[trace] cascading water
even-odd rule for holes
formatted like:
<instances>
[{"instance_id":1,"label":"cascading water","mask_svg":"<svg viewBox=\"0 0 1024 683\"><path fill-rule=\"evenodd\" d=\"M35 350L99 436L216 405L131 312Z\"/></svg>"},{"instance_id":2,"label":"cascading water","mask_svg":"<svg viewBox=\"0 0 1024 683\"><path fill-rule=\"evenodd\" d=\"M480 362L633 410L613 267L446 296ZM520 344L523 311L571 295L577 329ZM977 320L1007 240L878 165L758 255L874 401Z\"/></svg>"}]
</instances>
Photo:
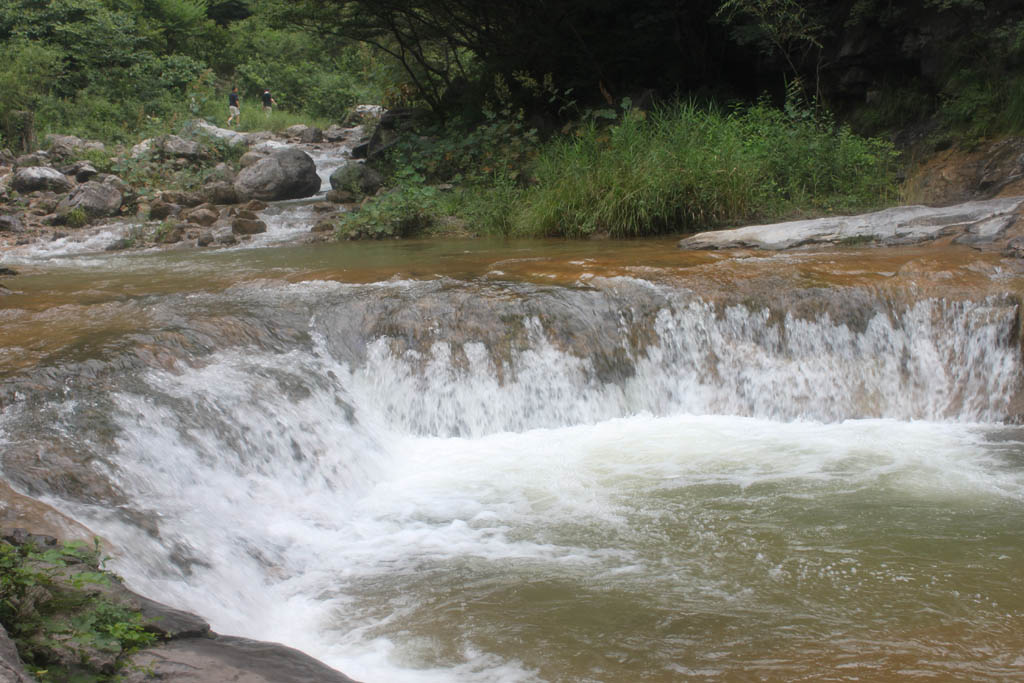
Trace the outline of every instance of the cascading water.
<instances>
[{"instance_id":1,"label":"cascading water","mask_svg":"<svg viewBox=\"0 0 1024 683\"><path fill-rule=\"evenodd\" d=\"M1024 435L1009 425L1021 373L1016 298L994 296L971 302L926 297L909 303L869 293L845 316L793 312L767 294L759 303L704 299L686 287L628 277L587 277L570 287L441 278L354 284L260 280L219 291L148 295L110 314L133 319L134 328L92 336L45 356L37 369L7 373L0 435L5 477L90 526L120 549L111 565L138 591L205 616L219 632L286 642L364 681L558 681L800 679L1009 679L1024 670L1020 649L1024 610Z\"/></svg>"}]
</instances>

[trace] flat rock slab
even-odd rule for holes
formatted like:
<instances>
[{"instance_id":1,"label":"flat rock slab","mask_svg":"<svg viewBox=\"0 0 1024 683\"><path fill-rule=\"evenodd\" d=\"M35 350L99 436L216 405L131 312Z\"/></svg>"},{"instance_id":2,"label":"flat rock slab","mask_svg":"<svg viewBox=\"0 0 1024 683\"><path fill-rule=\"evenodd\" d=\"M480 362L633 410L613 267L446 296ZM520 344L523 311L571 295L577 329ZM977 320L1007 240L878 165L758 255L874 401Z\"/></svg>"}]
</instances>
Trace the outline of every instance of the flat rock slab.
<instances>
[{"instance_id":1,"label":"flat rock slab","mask_svg":"<svg viewBox=\"0 0 1024 683\"><path fill-rule=\"evenodd\" d=\"M211 638L191 638L174 640L138 653L131 658L131 666L125 668L124 683L139 683L156 680L183 683L354 683L352 679L299 651L282 645L229 636L218 636Z\"/></svg>"},{"instance_id":2,"label":"flat rock slab","mask_svg":"<svg viewBox=\"0 0 1024 683\"><path fill-rule=\"evenodd\" d=\"M684 239L678 243L679 248L692 250L746 248L782 250L806 246L875 243L883 246L913 244L971 232L971 225L987 222L974 233L983 232L990 240L992 228L998 227L1005 230L1014 220L996 221L992 219L1013 214L1024 202L1024 196L970 202L947 207L906 206L855 216L841 216L744 227L700 233Z\"/></svg>"}]
</instances>

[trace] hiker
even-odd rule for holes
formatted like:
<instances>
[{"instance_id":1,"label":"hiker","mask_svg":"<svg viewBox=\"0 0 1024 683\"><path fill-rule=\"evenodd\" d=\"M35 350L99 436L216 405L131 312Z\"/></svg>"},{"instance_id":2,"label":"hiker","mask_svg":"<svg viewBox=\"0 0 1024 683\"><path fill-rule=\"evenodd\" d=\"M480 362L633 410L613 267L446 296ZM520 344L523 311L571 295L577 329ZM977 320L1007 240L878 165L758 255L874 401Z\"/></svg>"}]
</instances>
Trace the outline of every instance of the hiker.
<instances>
[{"instance_id":1,"label":"hiker","mask_svg":"<svg viewBox=\"0 0 1024 683\"><path fill-rule=\"evenodd\" d=\"M268 115L271 113L273 105L276 105L276 101L272 96L269 89L265 89L261 95L261 98L264 112Z\"/></svg>"},{"instance_id":2,"label":"hiker","mask_svg":"<svg viewBox=\"0 0 1024 683\"><path fill-rule=\"evenodd\" d=\"M230 115L227 122L227 126L231 126L233 121L237 123L240 119L240 110L238 92L237 86L234 86L229 94L229 111Z\"/></svg>"}]
</instances>

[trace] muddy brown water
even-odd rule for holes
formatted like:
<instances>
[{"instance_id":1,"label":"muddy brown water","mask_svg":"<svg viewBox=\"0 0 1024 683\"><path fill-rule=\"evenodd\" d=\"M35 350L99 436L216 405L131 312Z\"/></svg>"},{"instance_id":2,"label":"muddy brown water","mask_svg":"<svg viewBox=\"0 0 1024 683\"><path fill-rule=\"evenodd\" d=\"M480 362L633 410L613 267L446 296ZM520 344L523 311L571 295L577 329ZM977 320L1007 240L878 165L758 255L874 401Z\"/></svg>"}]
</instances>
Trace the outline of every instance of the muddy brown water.
<instances>
[{"instance_id":1,"label":"muddy brown water","mask_svg":"<svg viewBox=\"0 0 1024 683\"><path fill-rule=\"evenodd\" d=\"M279 641L303 649L363 681L1018 680L1024 672L1024 435L1019 431L1021 270L1012 262L962 247L840 248L775 253L678 251L674 239L624 242L410 241L25 259L0 302L0 465L9 484L102 535L116 550L111 564L136 590L204 615L217 631Z\"/></svg>"}]
</instances>

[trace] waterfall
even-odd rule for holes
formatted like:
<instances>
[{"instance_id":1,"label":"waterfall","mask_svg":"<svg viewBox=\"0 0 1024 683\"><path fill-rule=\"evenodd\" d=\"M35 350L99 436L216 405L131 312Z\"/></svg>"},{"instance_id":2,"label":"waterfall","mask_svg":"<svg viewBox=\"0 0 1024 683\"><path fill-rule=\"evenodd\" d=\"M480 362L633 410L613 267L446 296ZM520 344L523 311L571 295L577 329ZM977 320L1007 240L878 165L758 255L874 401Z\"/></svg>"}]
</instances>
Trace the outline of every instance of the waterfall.
<instances>
[{"instance_id":1,"label":"waterfall","mask_svg":"<svg viewBox=\"0 0 1024 683\"><path fill-rule=\"evenodd\" d=\"M922 647L902 614L872 624L890 635L872 642L856 615L905 599L909 613L941 612L965 570L951 560L942 572L870 544L876 531L911 535L917 544L939 537L934 509L964 532L998 540L1023 519L1024 487L1017 432L1008 426L1021 376L1017 303L1007 296L960 302L928 297L911 303L836 290L849 306L796 311L783 300L705 300L689 291L622 278L570 288L440 280L366 284L255 282L204 295L169 295L147 301L146 329L78 351L88 357L7 380L0 434L6 477L96 530L121 550L111 564L136 590L207 616L216 630L299 646L363 681L452 681L620 680L625 676L727 676L750 668L767 673L764 644L777 637L798 656L782 676L812 673L831 633L868 678L881 652ZM988 624L982 635L1000 647L1013 638L1014 588L1024 578L1014 569L1012 581L986 583L971 613ZM1020 547L985 547L962 562L1023 567ZM991 662L971 671L990 675L1006 662Z\"/></svg>"}]
</instances>

